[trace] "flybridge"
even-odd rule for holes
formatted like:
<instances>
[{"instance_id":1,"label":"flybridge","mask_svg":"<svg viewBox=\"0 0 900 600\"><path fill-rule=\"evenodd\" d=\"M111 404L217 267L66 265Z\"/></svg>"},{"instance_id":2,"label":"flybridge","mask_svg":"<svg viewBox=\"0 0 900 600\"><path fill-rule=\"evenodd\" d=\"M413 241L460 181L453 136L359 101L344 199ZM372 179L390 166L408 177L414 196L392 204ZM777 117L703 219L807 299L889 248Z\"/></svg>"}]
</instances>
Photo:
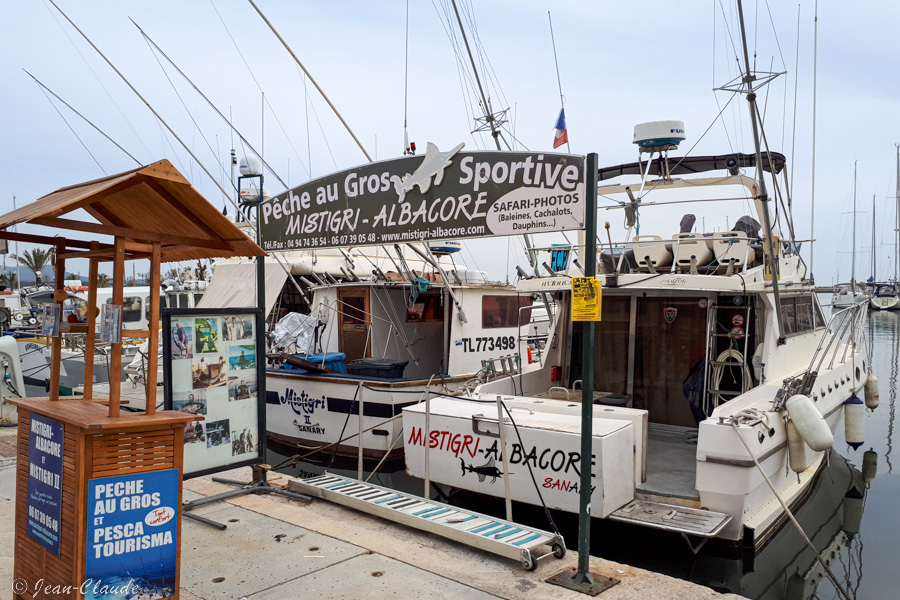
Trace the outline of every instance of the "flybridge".
<instances>
[{"instance_id":1,"label":"flybridge","mask_svg":"<svg viewBox=\"0 0 900 600\"><path fill-rule=\"evenodd\" d=\"M421 241L445 238L448 230L456 238L514 234L520 232L562 231L583 228L586 196L584 158L580 156L544 153L498 152L461 153L462 144L443 153L433 144L429 144L425 155L382 161L333 174L290 190L261 204L261 238L264 249L271 251L388 243L401 235Z\"/></svg>"}]
</instances>

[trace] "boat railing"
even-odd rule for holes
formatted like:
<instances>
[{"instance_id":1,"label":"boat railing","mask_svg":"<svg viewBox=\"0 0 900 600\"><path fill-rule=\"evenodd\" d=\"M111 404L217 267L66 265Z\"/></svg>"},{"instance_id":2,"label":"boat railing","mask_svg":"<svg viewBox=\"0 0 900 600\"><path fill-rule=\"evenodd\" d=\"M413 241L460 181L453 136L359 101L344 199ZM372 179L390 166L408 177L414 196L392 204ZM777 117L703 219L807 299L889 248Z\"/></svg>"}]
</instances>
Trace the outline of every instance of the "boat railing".
<instances>
[{"instance_id":1,"label":"boat railing","mask_svg":"<svg viewBox=\"0 0 900 600\"><path fill-rule=\"evenodd\" d=\"M867 303L858 303L852 306L837 311L832 314L806 371L797 377L786 378L781 391L776 398L773 410L779 410L790 395L799 394L810 395L818 374L824 368L830 370L834 368L835 363L844 364L848 359L854 360L858 349L866 350L867 342L865 323L867 312Z\"/></svg>"}]
</instances>

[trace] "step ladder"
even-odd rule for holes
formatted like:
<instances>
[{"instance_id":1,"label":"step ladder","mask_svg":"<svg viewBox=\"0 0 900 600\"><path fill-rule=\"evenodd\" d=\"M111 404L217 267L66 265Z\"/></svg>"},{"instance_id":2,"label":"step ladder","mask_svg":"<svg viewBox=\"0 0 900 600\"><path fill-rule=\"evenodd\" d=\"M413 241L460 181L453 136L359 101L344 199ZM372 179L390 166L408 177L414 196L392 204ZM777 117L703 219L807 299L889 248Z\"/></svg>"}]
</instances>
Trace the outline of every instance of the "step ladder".
<instances>
[{"instance_id":1,"label":"step ladder","mask_svg":"<svg viewBox=\"0 0 900 600\"><path fill-rule=\"evenodd\" d=\"M382 518L437 535L475 548L520 561L526 570L535 570L540 560L552 555L561 560L566 553L564 541L559 535L492 517L402 492L341 476L327 473L319 476L301 480L290 480L288 490L331 501ZM539 554L534 553L538 548L550 546L550 551Z\"/></svg>"},{"instance_id":2,"label":"step ladder","mask_svg":"<svg viewBox=\"0 0 900 600\"><path fill-rule=\"evenodd\" d=\"M752 304L750 296L738 294L734 295L720 294L710 303L707 321L707 345L706 349L703 400L703 407L714 407L716 395L724 402L742 394L752 387L753 382L745 380L744 374L745 366L749 360L749 330L751 322ZM712 379L717 367L724 370L723 376L737 378L740 383L740 390L730 390L714 385ZM729 358L723 361L716 360L723 350L723 346L729 346L741 353L742 359ZM742 297L742 304L727 303L729 298ZM723 313L731 315L731 319L724 317ZM729 341L725 344L721 344L725 339ZM736 334L742 330L741 336Z\"/></svg>"},{"instance_id":3,"label":"step ladder","mask_svg":"<svg viewBox=\"0 0 900 600\"><path fill-rule=\"evenodd\" d=\"M626 505L610 514L607 518L614 520L642 526L676 532L691 536L707 538L715 537L731 520L731 516L726 514L708 510L667 504L644 500L633 500Z\"/></svg>"}]
</instances>

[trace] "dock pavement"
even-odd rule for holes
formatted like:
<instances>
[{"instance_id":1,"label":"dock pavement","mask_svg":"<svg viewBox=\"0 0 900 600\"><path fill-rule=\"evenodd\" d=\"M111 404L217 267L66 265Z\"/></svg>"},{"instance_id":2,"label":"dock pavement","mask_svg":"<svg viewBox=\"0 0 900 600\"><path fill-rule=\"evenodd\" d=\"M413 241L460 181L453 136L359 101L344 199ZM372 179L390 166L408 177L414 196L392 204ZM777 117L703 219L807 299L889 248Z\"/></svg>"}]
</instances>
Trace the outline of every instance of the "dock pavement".
<instances>
[{"instance_id":1,"label":"dock pavement","mask_svg":"<svg viewBox=\"0 0 900 600\"><path fill-rule=\"evenodd\" d=\"M307 504L276 495L253 494L199 507L192 512L227 525L224 532L186 518L182 526L181 600L280 600L303 597L324 600L402 597L420 600L438 599L583 600L589 596L546 583L544 579L577 565L577 552L571 550L564 559L545 558L534 572L525 571L519 563L317 499ZM599 558L591 558L591 570L622 581L596 597L605 600L739 600L741 596L718 593L703 586ZM0 521L9 525L0 529L0 547L13 549L15 481L15 428L0 428ZM185 481L185 501L233 490L233 486L215 483L208 476ZM10 585L13 580L13 551L0 553L0 581ZM219 474L232 480L250 481L249 467ZM268 478L272 485L285 485L291 477L273 474ZM0 596L9 597L9 591L0 591Z\"/></svg>"}]
</instances>

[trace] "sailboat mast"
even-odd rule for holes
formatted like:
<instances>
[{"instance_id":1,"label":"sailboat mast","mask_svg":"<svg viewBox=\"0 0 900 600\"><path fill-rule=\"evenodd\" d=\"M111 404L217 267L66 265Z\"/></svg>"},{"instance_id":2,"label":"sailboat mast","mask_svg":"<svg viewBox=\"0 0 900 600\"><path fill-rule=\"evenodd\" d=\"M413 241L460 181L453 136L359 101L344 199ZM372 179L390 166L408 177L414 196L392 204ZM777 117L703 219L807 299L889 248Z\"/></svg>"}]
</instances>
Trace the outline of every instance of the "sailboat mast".
<instances>
[{"instance_id":1,"label":"sailboat mast","mask_svg":"<svg viewBox=\"0 0 900 600\"><path fill-rule=\"evenodd\" d=\"M873 207L872 230L872 272L873 284L877 279L877 275L876 270L877 266L876 257L876 241L875 243L876 236L875 213L875 203L876 197L873 193Z\"/></svg>"},{"instance_id":2,"label":"sailboat mast","mask_svg":"<svg viewBox=\"0 0 900 600\"><path fill-rule=\"evenodd\" d=\"M895 274L894 278L895 282L900 281L900 252L900 144L895 144L896 152L897 171L896 176L895 201L896 206L895 225L895 239L896 237L894 258L895 264Z\"/></svg>"},{"instance_id":3,"label":"sailboat mast","mask_svg":"<svg viewBox=\"0 0 900 600\"><path fill-rule=\"evenodd\" d=\"M768 247L770 259L775 262L772 268L772 281L774 301L778 327L778 345L784 344L785 334L779 287L778 256L775 251L771 221L768 206L768 199L763 170L759 130L757 119L756 95L753 86L754 77L751 71L744 18L742 7L742 1L738 0L738 12L740 21L742 45L746 72L744 80L747 86L747 99L749 104L755 149L756 168L759 190L759 197L765 229L766 243Z\"/></svg>"},{"instance_id":4,"label":"sailboat mast","mask_svg":"<svg viewBox=\"0 0 900 600\"><path fill-rule=\"evenodd\" d=\"M855 296L856 286L855 272L856 260L856 211L857 205L856 201L857 183L857 163L855 160L854 165L853 203L853 213L852 250L851 286Z\"/></svg>"}]
</instances>

